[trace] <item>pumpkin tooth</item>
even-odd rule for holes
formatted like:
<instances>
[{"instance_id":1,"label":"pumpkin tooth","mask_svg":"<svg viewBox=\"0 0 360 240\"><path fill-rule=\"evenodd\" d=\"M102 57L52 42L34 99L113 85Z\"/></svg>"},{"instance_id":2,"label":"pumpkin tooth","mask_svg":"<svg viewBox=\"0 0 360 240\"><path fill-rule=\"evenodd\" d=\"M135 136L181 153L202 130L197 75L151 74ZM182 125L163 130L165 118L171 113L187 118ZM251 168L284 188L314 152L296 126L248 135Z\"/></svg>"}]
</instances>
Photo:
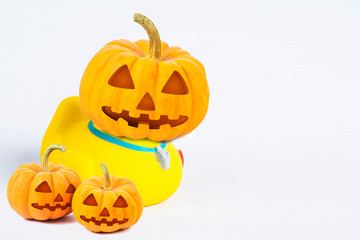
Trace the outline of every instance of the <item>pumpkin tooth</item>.
<instances>
[{"instance_id":1,"label":"pumpkin tooth","mask_svg":"<svg viewBox=\"0 0 360 240\"><path fill-rule=\"evenodd\" d=\"M119 126L122 130L123 128L128 126L128 122L124 119L123 118L119 118L117 121L119 125Z\"/></svg>"},{"instance_id":2,"label":"pumpkin tooth","mask_svg":"<svg viewBox=\"0 0 360 240\"><path fill-rule=\"evenodd\" d=\"M141 138L145 138L148 133L148 132L150 128L149 123L147 122L140 122L138 125L138 131L135 132L136 137L135 135L134 137L138 139Z\"/></svg>"},{"instance_id":3,"label":"pumpkin tooth","mask_svg":"<svg viewBox=\"0 0 360 240\"><path fill-rule=\"evenodd\" d=\"M140 129L140 131L145 131L149 129L149 123L147 122L140 122L138 125L138 129Z\"/></svg>"},{"instance_id":4,"label":"pumpkin tooth","mask_svg":"<svg viewBox=\"0 0 360 240\"><path fill-rule=\"evenodd\" d=\"M155 112L151 112L150 114L149 112L149 119L154 120L159 120L161 116L159 113Z\"/></svg>"},{"instance_id":5,"label":"pumpkin tooth","mask_svg":"<svg viewBox=\"0 0 360 240\"><path fill-rule=\"evenodd\" d=\"M169 124L163 124L165 125L161 125L160 128L161 131L167 131L171 130L171 125Z\"/></svg>"},{"instance_id":6,"label":"pumpkin tooth","mask_svg":"<svg viewBox=\"0 0 360 240\"><path fill-rule=\"evenodd\" d=\"M123 135L130 135L134 132L135 128L129 127L130 125L127 120L120 118L122 119L118 119L119 127L122 131Z\"/></svg>"},{"instance_id":7,"label":"pumpkin tooth","mask_svg":"<svg viewBox=\"0 0 360 240\"><path fill-rule=\"evenodd\" d=\"M130 117L135 118L139 118L141 113L139 112L141 111L135 110L134 111L130 111L129 114Z\"/></svg>"},{"instance_id":8,"label":"pumpkin tooth","mask_svg":"<svg viewBox=\"0 0 360 240\"><path fill-rule=\"evenodd\" d=\"M124 220L119 220L115 218L114 217L112 221L109 220L109 221L105 218L101 218L100 220L96 220L96 218L95 217L87 218L83 215L81 215L80 218L84 221L88 223L91 221L96 225L98 226L102 224L106 224L108 226L113 226L115 224L122 224L126 223L129 219L127 218L122 219Z\"/></svg>"},{"instance_id":9,"label":"pumpkin tooth","mask_svg":"<svg viewBox=\"0 0 360 240\"><path fill-rule=\"evenodd\" d=\"M163 140L171 131L171 125L169 124L163 124L165 125L161 125L159 129L160 129L158 136L162 136L161 137Z\"/></svg>"},{"instance_id":10,"label":"pumpkin tooth","mask_svg":"<svg viewBox=\"0 0 360 240\"><path fill-rule=\"evenodd\" d=\"M161 139L165 139L165 137L169 135L172 129L171 130L171 125L169 124L164 124L159 127L159 131L154 131L153 133L153 137L156 138Z\"/></svg>"}]
</instances>

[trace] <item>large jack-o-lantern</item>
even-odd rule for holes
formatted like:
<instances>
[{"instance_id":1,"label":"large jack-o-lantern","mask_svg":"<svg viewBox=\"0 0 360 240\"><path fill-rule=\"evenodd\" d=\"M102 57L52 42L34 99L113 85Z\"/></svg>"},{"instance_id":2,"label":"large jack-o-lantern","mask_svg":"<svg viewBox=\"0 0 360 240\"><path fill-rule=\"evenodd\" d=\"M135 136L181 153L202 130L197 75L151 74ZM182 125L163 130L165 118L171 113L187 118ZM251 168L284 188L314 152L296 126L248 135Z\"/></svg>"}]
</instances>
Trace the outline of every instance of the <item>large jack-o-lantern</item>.
<instances>
[{"instance_id":1,"label":"large jack-o-lantern","mask_svg":"<svg viewBox=\"0 0 360 240\"><path fill-rule=\"evenodd\" d=\"M88 229L95 232L113 232L118 230L127 228L135 224L139 219L142 214L143 208L142 200L133 181L125 178L118 178L109 175L109 173L105 164L101 163L104 174L101 178L96 177L90 178L81 184L78 188L75 194L72 202L73 206L74 215L77 221Z\"/></svg>"},{"instance_id":2,"label":"large jack-o-lantern","mask_svg":"<svg viewBox=\"0 0 360 240\"><path fill-rule=\"evenodd\" d=\"M158 33L153 23L147 18L140 14L134 14L134 20L145 28L151 41L141 40L134 42L126 40L116 40L105 45L93 58L88 65L82 78L80 89L80 95L81 103L86 114L94 123L99 128L116 136L124 136L135 139L147 138L158 141L168 141L182 135L188 134L197 127L206 115L209 99L209 90L203 65L186 51L178 47L169 47L166 43L161 41Z\"/></svg>"},{"instance_id":3,"label":"large jack-o-lantern","mask_svg":"<svg viewBox=\"0 0 360 240\"><path fill-rule=\"evenodd\" d=\"M41 162L41 166L35 163L25 164L20 165L11 177L8 184L7 193L8 200L12 208L21 216L28 219L45 220L52 219L56 219L72 212L71 203L73 195L76 189L81 182L80 176L73 170L65 167L61 164L57 165L48 162L49 157L51 152L57 149L62 151L66 151L64 147L60 145L51 145L45 152Z\"/></svg>"}]
</instances>

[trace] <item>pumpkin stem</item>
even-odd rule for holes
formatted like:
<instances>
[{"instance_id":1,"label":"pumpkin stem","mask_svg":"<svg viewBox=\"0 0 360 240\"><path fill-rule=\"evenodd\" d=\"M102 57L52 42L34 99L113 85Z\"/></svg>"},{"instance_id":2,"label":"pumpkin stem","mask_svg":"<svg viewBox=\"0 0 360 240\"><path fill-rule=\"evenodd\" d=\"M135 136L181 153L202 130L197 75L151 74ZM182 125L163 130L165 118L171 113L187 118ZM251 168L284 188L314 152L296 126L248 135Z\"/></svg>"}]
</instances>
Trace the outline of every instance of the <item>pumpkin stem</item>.
<instances>
[{"instance_id":1,"label":"pumpkin stem","mask_svg":"<svg viewBox=\"0 0 360 240\"><path fill-rule=\"evenodd\" d=\"M109 190L111 188L110 185L110 178L108 170L105 164L103 163L100 164L102 169L104 173L105 181L105 185L103 187L104 190Z\"/></svg>"},{"instance_id":2,"label":"pumpkin stem","mask_svg":"<svg viewBox=\"0 0 360 240\"><path fill-rule=\"evenodd\" d=\"M136 13L134 15L134 21L138 23L143 27L144 27L149 37L150 43L150 45L148 55L152 58L156 60L161 60L161 43L159 34L155 26L152 21L142 14Z\"/></svg>"},{"instance_id":3,"label":"pumpkin stem","mask_svg":"<svg viewBox=\"0 0 360 240\"><path fill-rule=\"evenodd\" d=\"M64 146L56 144L49 146L45 151L41 160L41 171L44 172L50 172L49 170L48 163L49 157L52 151L57 150L61 150L61 152L65 152L66 148Z\"/></svg>"}]
</instances>

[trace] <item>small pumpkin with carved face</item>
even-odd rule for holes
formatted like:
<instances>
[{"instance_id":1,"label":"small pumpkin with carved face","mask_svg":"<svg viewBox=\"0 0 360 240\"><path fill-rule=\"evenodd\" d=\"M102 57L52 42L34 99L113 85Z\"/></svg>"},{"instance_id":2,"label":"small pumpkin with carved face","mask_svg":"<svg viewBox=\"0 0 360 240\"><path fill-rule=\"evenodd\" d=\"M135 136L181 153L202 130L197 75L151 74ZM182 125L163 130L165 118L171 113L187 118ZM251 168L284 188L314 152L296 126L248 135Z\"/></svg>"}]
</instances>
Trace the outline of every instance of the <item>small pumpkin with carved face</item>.
<instances>
[{"instance_id":1,"label":"small pumpkin with carved face","mask_svg":"<svg viewBox=\"0 0 360 240\"><path fill-rule=\"evenodd\" d=\"M197 127L205 117L208 108L209 98L209 91L204 66L186 51L178 47L171 47L161 40L154 24L147 18L140 14L134 14L134 20L143 26L149 35L150 41L142 40L134 42L126 40L116 40L105 45L93 58L88 65L82 77L80 88L80 98L82 106L87 116L99 128L115 136L123 136L134 139L142 139L147 138L157 141L167 141L189 133Z\"/></svg>"},{"instance_id":2,"label":"small pumpkin with carved face","mask_svg":"<svg viewBox=\"0 0 360 240\"><path fill-rule=\"evenodd\" d=\"M44 220L53 219L57 219L72 212L71 202L74 192L81 182L80 176L73 170L65 167L60 164L56 165L48 162L49 157L51 152L57 149L63 152L65 151L65 147L58 145L52 145L45 151L41 162L41 166L35 163L25 164L20 165L10 178L7 189L7 197L11 207L21 216L28 219Z\"/></svg>"},{"instance_id":3,"label":"small pumpkin with carved face","mask_svg":"<svg viewBox=\"0 0 360 240\"><path fill-rule=\"evenodd\" d=\"M95 177L89 178L78 187L75 193L72 201L72 205L75 218L81 225L94 232L113 232L118 230L127 228L135 224L139 219L143 210L143 205L142 200L134 182L126 178L117 178L109 174L105 164L101 163L104 174L101 178Z\"/></svg>"}]
</instances>

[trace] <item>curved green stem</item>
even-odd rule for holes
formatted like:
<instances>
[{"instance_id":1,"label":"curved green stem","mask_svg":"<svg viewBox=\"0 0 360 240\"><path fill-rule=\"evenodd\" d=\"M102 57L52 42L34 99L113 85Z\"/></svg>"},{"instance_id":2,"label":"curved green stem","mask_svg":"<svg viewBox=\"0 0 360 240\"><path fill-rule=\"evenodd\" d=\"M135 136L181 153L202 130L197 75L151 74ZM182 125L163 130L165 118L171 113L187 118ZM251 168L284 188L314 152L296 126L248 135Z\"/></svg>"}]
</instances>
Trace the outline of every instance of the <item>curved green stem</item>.
<instances>
[{"instance_id":1,"label":"curved green stem","mask_svg":"<svg viewBox=\"0 0 360 240\"><path fill-rule=\"evenodd\" d=\"M152 58L156 59L157 60L161 60L161 43L159 34L155 26L150 19L143 15L135 12L134 17L134 21L140 24L146 31L149 37L150 43L150 45L148 55Z\"/></svg>"},{"instance_id":2,"label":"curved green stem","mask_svg":"<svg viewBox=\"0 0 360 240\"><path fill-rule=\"evenodd\" d=\"M41 160L41 171L44 172L50 172L49 170L48 163L50 155L54 150L61 150L61 152L65 152L66 148L64 146L56 144L49 146L45 151Z\"/></svg>"}]
</instances>

